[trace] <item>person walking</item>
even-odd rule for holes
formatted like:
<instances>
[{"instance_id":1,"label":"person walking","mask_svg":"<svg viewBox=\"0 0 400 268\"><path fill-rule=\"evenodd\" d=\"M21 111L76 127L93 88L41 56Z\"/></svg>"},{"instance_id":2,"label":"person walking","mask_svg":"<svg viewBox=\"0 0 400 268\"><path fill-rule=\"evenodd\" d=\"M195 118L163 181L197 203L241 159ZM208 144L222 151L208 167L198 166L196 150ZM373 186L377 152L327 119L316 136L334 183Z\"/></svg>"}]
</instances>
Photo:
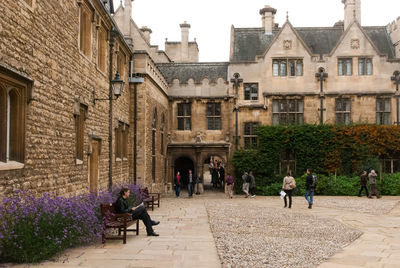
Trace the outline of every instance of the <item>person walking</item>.
<instances>
[{"instance_id":1,"label":"person walking","mask_svg":"<svg viewBox=\"0 0 400 268\"><path fill-rule=\"evenodd\" d=\"M376 183L377 174L376 174L375 170L371 170L371 171L368 176L370 187L370 191L368 197L368 198L372 198L372 195L375 195L378 199L382 197L379 194Z\"/></svg>"},{"instance_id":2,"label":"person walking","mask_svg":"<svg viewBox=\"0 0 400 268\"><path fill-rule=\"evenodd\" d=\"M181 179L182 181L181 176L179 170L176 174L176 175L174 179L174 185L177 199L178 198L180 197L181 185L182 184Z\"/></svg>"},{"instance_id":3,"label":"person walking","mask_svg":"<svg viewBox=\"0 0 400 268\"><path fill-rule=\"evenodd\" d=\"M252 171L250 171L248 177L250 177L250 183L249 187L251 196L253 199L256 195L255 194L256 185L255 178Z\"/></svg>"},{"instance_id":4,"label":"person walking","mask_svg":"<svg viewBox=\"0 0 400 268\"><path fill-rule=\"evenodd\" d=\"M146 227L147 235L150 236L159 236L159 234L155 233L152 227L152 226L157 225L161 222L157 221L153 221L149 215L146 209L143 205L140 205L136 207L131 207L128 202L128 200L127 200L130 195L130 190L127 188L122 188L120 192L120 196L118 198L116 202L116 212L119 213L129 213L132 215L132 219L141 219Z\"/></svg>"},{"instance_id":5,"label":"person walking","mask_svg":"<svg viewBox=\"0 0 400 268\"><path fill-rule=\"evenodd\" d=\"M221 163L219 170L219 182L221 186L222 189L224 189L225 179L225 171L223 166Z\"/></svg>"},{"instance_id":6,"label":"person walking","mask_svg":"<svg viewBox=\"0 0 400 268\"><path fill-rule=\"evenodd\" d=\"M191 198L193 194L193 190L194 180L193 176L192 171L193 170L189 169L188 182L188 197Z\"/></svg>"},{"instance_id":7,"label":"person walking","mask_svg":"<svg viewBox=\"0 0 400 268\"><path fill-rule=\"evenodd\" d=\"M232 199L233 197L234 178L233 178L229 172L228 173L228 174L226 178L227 192L228 197Z\"/></svg>"},{"instance_id":8,"label":"person walking","mask_svg":"<svg viewBox=\"0 0 400 268\"><path fill-rule=\"evenodd\" d=\"M288 173L287 171L287 176L284 177L283 182L282 189L286 194L284 197L284 208L288 207L287 206L287 197L289 197L289 204L288 208L291 208L292 204L292 193L294 189L296 186L296 182L294 178L292 177L291 172L290 170Z\"/></svg>"},{"instance_id":9,"label":"person walking","mask_svg":"<svg viewBox=\"0 0 400 268\"><path fill-rule=\"evenodd\" d=\"M249 184L250 178L251 177L249 177L247 172L243 172L245 173L242 176L243 184L242 189L245 194L245 198L247 198L249 195L249 188L250 182Z\"/></svg>"},{"instance_id":10,"label":"person walking","mask_svg":"<svg viewBox=\"0 0 400 268\"><path fill-rule=\"evenodd\" d=\"M367 187L367 178L368 180L367 172L364 170L360 176L360 183L361 187L359 191L358 197L361 197L361 195L364 188L366 193L367 198L369 195Z\"/></svg>"},{"instance_id":11,"label":"person walking","mask_svg":"<svg viewBox=\"0 0 400 268\"><path fill-rule=\"evenodd\" d=\"M306 185L305 198L308 202L309 206L307 207L310 209L312 209L313 202L313 198L316 185L316 177L313 175L311 170L307 168Z\"/></svg>"}]
</instances>

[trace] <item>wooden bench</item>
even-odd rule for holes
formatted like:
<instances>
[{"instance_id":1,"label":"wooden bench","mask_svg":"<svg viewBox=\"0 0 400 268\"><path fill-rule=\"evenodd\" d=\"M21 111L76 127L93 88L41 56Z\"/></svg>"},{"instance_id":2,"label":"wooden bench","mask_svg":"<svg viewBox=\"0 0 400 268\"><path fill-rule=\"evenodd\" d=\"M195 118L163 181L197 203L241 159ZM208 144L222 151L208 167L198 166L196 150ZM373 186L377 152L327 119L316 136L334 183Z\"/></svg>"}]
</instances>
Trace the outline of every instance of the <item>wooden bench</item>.
<instances>
[{"instance_id":1,"label":"wooden bench","mask_svg":"<svg viewBox=\"0 0 400 268\"><path fill-rule=\"evenodd\" d=\"M146 186L144 189L140 189L140 193L142 198L143 203L145 204L147 208L150 208L151 206L152 211L154 211L154 207L156 204L159 208L160 206L160 193L149 193L148 189Z\"/></svg>"},{"instance_id":2,"label":"wooden bench","mask_svg":"<svg viewBox=\"0 0 400 268\"><path fill-rule=\"evenodd\" d=\"M102 243L104 244L106 239L119 239L123 240L123 244L126 244L126 236L128 231L136 232L136 235L139 235L139 219L132 219L132 215L129 213L120 214L116 213L116 209L115 204L101 204L101 213L103 221ZM106 235L107 229L118 229L118 235ZM127 229L131 226L136 223L136 229ZM121 236L121 232L124 234Z\"/></svg>"}]
</instances>

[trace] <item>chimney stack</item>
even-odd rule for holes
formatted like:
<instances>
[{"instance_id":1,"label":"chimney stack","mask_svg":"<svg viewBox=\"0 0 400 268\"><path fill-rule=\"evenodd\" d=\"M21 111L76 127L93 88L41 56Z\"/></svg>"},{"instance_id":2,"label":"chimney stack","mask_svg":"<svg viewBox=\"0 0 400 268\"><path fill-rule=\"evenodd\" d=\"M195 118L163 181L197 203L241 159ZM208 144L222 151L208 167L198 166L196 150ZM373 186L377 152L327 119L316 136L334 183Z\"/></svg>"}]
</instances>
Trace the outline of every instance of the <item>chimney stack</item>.
<instances>
[{"instance_id":1,"label":"chimney stack","mask_svg":"<svg viewBox=\"0 0 400 268\"><path fill-rule=\"evenodd\" d=\"M146 40L150 45L151 37L152 30L146 26L143 26L140 30L142 31L145 37Z\"/></svg>"},{"instance_id":2,"label":"chimney stack","mask_svg":"<svg viewBox=\"0 0 400 268\"><path fill-rule=\"evenodd\" d=\"M342 3L345 5L344 10L344 30L346 30L353 21L356 20L361 26L361 0L342 0Z\"/></svg>"},{"instance_id":3,"label":"chimney stack","mask_svg":"<svg viewBox=\"0 0 400 268\"><path fill-rule=\"evenodd\" d=\"M183 60L187 60L189 57L189 30L191 26L185 20L183 24L180 24L181 30L181 59Z\"/></svg>"},{"instance_id":4,"label":"chimney stack","mask_svg":"<svg viewBox=\"0 0 400 268\"><path fill-rule=\"evenodd\" d=\"M261 11L259 12L262 17L262 24L265 31L265 34L271 35L275 27L274 17L277 11L277 10L273 8L268 5L265 5L263 9L259 10Z\"/></svg>"}]
</instances>

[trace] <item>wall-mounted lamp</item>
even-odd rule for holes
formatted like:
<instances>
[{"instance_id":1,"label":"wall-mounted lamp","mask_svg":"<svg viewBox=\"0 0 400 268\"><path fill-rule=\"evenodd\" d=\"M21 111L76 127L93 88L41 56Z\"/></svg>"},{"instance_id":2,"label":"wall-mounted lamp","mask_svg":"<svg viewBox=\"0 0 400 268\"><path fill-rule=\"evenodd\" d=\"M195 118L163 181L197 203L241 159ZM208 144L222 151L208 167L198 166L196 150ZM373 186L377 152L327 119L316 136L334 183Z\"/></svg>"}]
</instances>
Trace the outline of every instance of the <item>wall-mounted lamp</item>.
<instances>
[{"instance_id":1,"label":"wall-mounted lamp","mask_svg":"<svg viewBox=\"0 0 400 268\"><path fill-rule=\"evenodd\" d=\"M96 104L96 101L106 100L115 100L119 98L122 94L123 93L123 89L125 82L121 79L119 74L118 71L117 71L114 78L110 81L112 88L113 95L115 96L115 99L113 99L113 96L111 95L107 98L101 99L103 98L96 98L96 91L94 90L92 91L93 95L93 103Z\"/></svg>"}]
</instances>

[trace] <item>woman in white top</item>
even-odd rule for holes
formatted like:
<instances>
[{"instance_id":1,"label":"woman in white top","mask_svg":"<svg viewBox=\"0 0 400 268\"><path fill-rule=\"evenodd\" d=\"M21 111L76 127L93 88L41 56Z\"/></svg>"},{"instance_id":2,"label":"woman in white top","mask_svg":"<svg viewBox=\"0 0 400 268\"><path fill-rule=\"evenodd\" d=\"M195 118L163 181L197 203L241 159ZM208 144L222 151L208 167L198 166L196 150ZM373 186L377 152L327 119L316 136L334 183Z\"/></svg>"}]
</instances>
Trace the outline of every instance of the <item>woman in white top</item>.
<instances>
[{"instance_id":1,"label":"woman in white top","mask_svg":"<svg viewBox=\"0 0 400 268\"><path fill-rule=\"evenodd\" d=\"M283 184L282 189L286 194L284 198L284 206L286 209L287 205L287 196L289 196L289 207L287 208L291 208L292 202L292 194L293 190L296 186L296 182L294 178L291 175L291 171L289 171L287 172L287 176L285 176L283 180Z\"/></svg>"}]
</instances>

